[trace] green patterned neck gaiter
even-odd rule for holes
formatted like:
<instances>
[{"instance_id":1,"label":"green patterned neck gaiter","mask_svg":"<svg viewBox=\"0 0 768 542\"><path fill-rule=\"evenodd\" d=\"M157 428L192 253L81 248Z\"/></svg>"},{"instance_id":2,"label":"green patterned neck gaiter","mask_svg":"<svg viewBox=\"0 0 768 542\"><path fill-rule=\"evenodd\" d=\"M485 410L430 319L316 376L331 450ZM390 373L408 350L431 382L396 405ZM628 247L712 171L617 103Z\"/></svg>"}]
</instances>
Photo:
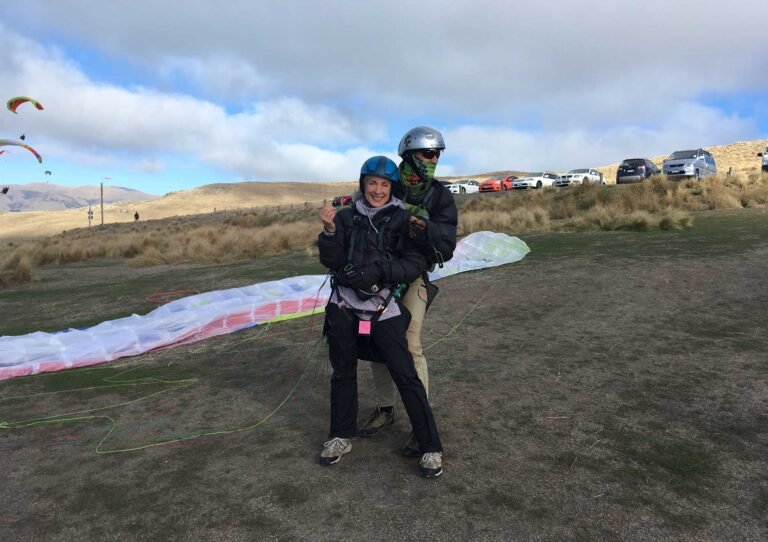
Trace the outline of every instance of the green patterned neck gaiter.
<instances>
[{"instance_id":1,"label":"green patterned neck gaiter","mask_svg":"<svg viewBox=\"0 0 768 542\"><path fill-rule=\"evenodd\" d=\"M434 175L437 164L429 162L424 162L414 157L413 160L419 169L418 174L407 161L403 160L400 165L400 175L401 181L405 184L407 191L406 199L408 203L413 202L418 202L428 189L434 180Z\"/></svg>"}]
</instances>

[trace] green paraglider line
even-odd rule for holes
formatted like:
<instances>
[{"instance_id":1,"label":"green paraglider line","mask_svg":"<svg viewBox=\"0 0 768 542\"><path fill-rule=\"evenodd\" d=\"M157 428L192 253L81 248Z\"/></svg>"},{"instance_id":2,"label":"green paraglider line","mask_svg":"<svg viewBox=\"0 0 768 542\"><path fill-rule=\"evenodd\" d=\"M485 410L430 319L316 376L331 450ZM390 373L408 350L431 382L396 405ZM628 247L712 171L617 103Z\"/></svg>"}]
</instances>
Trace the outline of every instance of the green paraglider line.
<instances>
[{"instance_id":1,"label":"green paraglider line","mask_svg":"<svg viewBox=\"0 0 768 542\"><path fill-rule=\"evenodd\" d=\"M491 282L491 283L486 289L470 307L463 317L457 322L442 336L426 347L421 350L426 351L445 340L456 332L463 323L477 308L495 285L505 279L509 269L502 272L497 280Z\"/></svg>"},{"instance_id":2,"label":"green paraglider line","mask_svg":"<svg viewBox=\"0 0 768 542\"><path fill-rule=\"evenodd\" d=\"M100 386L4 398L0 402L16 399L29 398L58 393L67 393L124 386L165 383L178 385L137 399L93 409L88 409L45 417L11 422L0 421L0 429L20 429L49 424L74 423L92 420L105 420L111 423L106 433L100 440L95 449L96 454L107 454L131 452L190 440L207 436L224 435L242 432L257 428L273 417L291 398L303 380L310 365L309 360L304 366L298 379L276 407L257 422L240 428L196 432L160 441L127 448L103 450L102 446L118 427L118 422L109 415L76 416L83 414L123 407L172 391L189 387L199 382L196 378L173 381L149 377L121 382L108 386ZM316 307L299 315L312 315L307 329L307 333L301 348L300 358L306 354L310 336L314 323L314 314L324 309ZM144 366L140 365L111 377L105 378L104 381L109 382L120 376ZM269 324L297 317L295 314L285 317L278 317L265 322ZM262 338L267 330L261 331L256 338ZM50 375L33 375L25 378L32 378ZM318 290L318 295L325 283L325 281ZM255 339L249 338L239 344ZM103 368L85 369L88 370L98 370ZM148 379L152 380L149 382L140 382Z\"/></svg>"},{"instance_id":3,"label":"green paraglider line","mask_svg":"<svg viewBox=\"0 0 768 542\"><path fill-rule=\"evenodd\" d=\"M151 377L119 382L109 386L99 386L4 398L0 402L16 399L29 398L59 393L67 393L124 386L135 386L155 384L174 384L174 387L132 400L99 408L82 410L63 414L14 422L0 422L0 429L12 430L42 425L64 423L74 423L92 420L106 420L110 424L105 435L98 442L94 452L101 455L131 452L188 441L209 436L226 435L248 431L261 426L278 413L294 394L305 377L311 364L309 360L304 365L298 379L287 393L272 410L257 422L240 428L203 431L180 435L164 440L131 447L108 450L101 449L104 444L118 427L118 422L109 415L76 416L80 414L102 411L130 405L169 392L190 387L198 382L197 378L177 380L167 380ZM302 344L300 357L306 355L310 335L314 326L314 315L325 309L316 307L303 313L278 317L264 323L266 327L253 336L238 342L235 346L263 338L272 324L307 315L311 316L304 342ZM473 313L494 287L506 277L508 270L504 270L488 287L469 308L462 318L457 322L443 335L422 350L427 351L455 333L469 316ZM104 379L106 383L146 365L140 365ZM38 378L54 374L40 374L22 378ZM98 367L82 371L106 369L108 367ZM318 365L316 356L313 364ZM316 347L323 341L319 339Z\"/></svg>"},{"instance_id":4,"label":"green paraglider line","mask_svg":"<svg viewBox=\"0 0 768 542\"><path fill-rule=\"evenodd\" d=\"M59 393L68 393L125 386L131 386L157 384L177 384L172 387L132 400L97 408L80 410L51 416L11 422L0 422L0 429L19 429L48 424L73 423L95 420L107 420L110 425L106 433L100 440L96 447L95 452L99 454L108 454L135 451L160 446L207 436L223 435L241 432L253 429L263 424L275 415L287 402L292 396L306 375L310 363L306 362L298 379L276 407L265 416L255 423L239 428L196 432L181 436L176 436L170 439L127 448L108 450L101 449L104 444L118 427L118 422L109 415L98 415L78 416L82 414L91 413L118 408L137 403L168 392L189 387L199 382L197 378L177 380L167 380L150 377L126 381L106 386L94 386L82 388L3 398L0 401L29 398ZM146 365L140 365L122 373L103 379L108 382L131 371L144 367ZM306 341L302 346L302 350L306 351ZM151 382L141 382L149 378Z\"/></svg>"}]
</instances>

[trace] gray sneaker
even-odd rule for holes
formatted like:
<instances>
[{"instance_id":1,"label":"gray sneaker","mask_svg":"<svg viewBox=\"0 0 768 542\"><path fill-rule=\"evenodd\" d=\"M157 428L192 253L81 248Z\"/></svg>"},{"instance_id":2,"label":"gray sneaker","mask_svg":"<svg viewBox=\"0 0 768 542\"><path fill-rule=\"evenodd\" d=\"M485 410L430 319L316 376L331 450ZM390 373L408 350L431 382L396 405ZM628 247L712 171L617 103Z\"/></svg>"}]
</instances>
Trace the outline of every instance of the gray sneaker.
<instances>
[{"instance_id":1,"label":"gray sneaker","mask_svg":"<svg viewBox=\"0 0 768 542\"><path fill-rule=\"evenodd\" d=\"M421 476L427 478L439 477L442 473L442 452L430 452L422 455L419 468Z\"/></svg>"},{"instance_id":2,"label":"gray sneaker","mask_svg":"<svg viewBox=\"0 0 768 542\"><path fill-rule=\"evenodd\" d=\"M394 409L391 413L379 407L376 408L376 409L367 421L358 429L358 437L372 437L378 433L381 429L394 423Z\"/></svg>"},{"instance_id":3,"label":"gray sneaker","mask_svg":"<svg viewBox=\"0 0 768 542\"><path fill-rule=\"evenodd\" d=\"M336 437L324 443L324 448L320 455L320 465L331 465L337 463L341 458L343 454L350 452L352 448L351 440L342 438Z\"/></svg>"}]
</instances>

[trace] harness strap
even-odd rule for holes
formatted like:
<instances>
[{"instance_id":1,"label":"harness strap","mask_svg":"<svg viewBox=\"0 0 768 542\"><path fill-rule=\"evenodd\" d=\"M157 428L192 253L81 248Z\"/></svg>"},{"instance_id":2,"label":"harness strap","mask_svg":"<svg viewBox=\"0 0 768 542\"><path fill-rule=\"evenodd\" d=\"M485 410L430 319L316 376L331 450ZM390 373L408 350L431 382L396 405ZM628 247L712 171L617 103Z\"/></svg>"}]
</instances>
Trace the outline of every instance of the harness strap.
<instances>
[{"instance_id":1,"label":"harness strap","mask_svg":"<svg viewBox=\"0 0 768 542\"><path fill-rule=\"evenodd\" d=\"M387 261L392 258L391 257L384 242L384 237L386 228L392 216L386 216L383 220L378 230L377 241L377 249L384 259Z\"/></svg>"},{"instance_id":2,"label":"harness strap","mask_svg":"<svg viewBox=\"0 0 768 542\"><path fill-rule=\"evenodd\" d=\"M395 288L391 288L386 298L382 299L379 305L376 310L357 309L355 308L351 309L355 312L373 315L370 321L374 324L376 322L387 308L395 292ZM340 300L348 305L350 303L341 295L341 291L337 288L339 287L335 285L333 289Z\"/></svg>"},{"instance_id":3,"label":"harness strap","mask_svg":"<svg viewBox=\"0 0 768 542\"><path fill-rule=\"evenodd\" d=\"M360 225L362 217L358 214L354 214L353 221L352 230L350 234L350 239L348 251L347 256L347 263L351 263L353 261L352 257L353 257L358 231L361 229Z\"/></svg>"}]
</instances>

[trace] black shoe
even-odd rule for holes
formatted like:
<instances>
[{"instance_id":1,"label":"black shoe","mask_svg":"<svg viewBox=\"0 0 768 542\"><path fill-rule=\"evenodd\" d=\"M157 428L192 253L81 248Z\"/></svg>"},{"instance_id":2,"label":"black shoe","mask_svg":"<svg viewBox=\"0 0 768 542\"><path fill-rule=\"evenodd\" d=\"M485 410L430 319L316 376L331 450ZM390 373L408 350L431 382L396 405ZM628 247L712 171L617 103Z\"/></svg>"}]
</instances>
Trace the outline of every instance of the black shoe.
<instances>
[{"instance_id":1,"label":"black shoe","mask_svg":"<svg viewBox=\"0 0 768 542\"><path fill-rule=\"evenodd\" d=\"M358 437L372 437L378 433L381 429L394 423L394 410L385 410L379 407L377 407L375 411L365 423L358 429Z\"/></svg>"},{"instance_id":2,"label":"black shoe","mask_svg":"<svg viewBox=\"0 0 768 542\"><path fill-rule=\"evenodd\" d=\"M407 442L401 451L402 456L407 457L420 457L422 454L419 444L414 432L411 432Z\"/></svg>"}]
</instances>

